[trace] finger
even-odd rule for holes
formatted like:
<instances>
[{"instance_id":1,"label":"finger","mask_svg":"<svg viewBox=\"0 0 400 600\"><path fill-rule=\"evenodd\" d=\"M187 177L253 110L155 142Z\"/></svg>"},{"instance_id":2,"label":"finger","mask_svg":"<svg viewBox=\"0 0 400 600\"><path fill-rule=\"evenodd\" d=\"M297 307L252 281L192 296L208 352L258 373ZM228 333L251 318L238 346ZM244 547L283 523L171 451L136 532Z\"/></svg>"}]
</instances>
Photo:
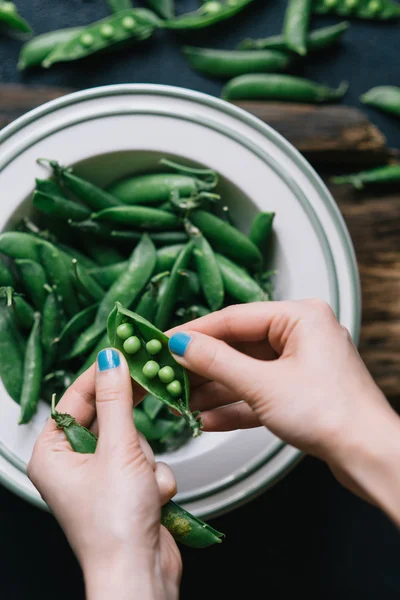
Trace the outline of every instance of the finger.
<instances>
[{"instance_id":1,"label":"finger","mask_svg":"<svg viewBox=\"0 0 400 600\"><path fill-rule=\"evenodd\" d=\"M190 407L192 411L200 410L201 412L221 407L241 400L241 398L231 389L217 382L213 381L205 384L191 391L190 403Z\"/></svg>"},{"instance_id":2,"label":"finger","mask_svg":"<svg viewBox=\"0 0 400 600\"><path fill-rule=\"evenodd\" d=\"M126 361L122 354L113 348L108 348L101 351L98 355L96 363L96 406L99 434L98 448L100 449L104 446L108 448L123 447L132 442L139 444L138 437L133 418L133 400L131 379Z\"/></svg>"},{"instance_id":3,"label":"finger","mask_svg":"<svg viewBox=\"0 0 400 600\"><path fill-rule=\"evenodd\" d=\"M261 424L256 414L248 404L244 402L241 402L224 407L200 413L204 431L230 431L240 429L247 429L260 426Z\"/></svg>"},{"instance_id":4,"label":"finger","mask_svg":"<svg viewBox=\"0 0 400 600\"><path fill-rule=\"evenodd\" d=\"M185 367L211 381L215 381L233 390L241 397L246 400L251 398L253 389L261 379L261 365L268 365L272 363L257 360L240 353L222 341L198 332L191 331L177 333L169 339L169 348L177 361Z\"/></svg>"},{"instance_id":5,"label":"finger","mask_svg":"<svg viewBox=\"0 0 400 600\"><path fill-rule=\"evenodd\" d=\"M153 470L154 471L156 467L156 465L154 453L150 445L143 434L139 431L137 432L140 446L148 462Z\"/></svg>"},{"instance_id":6,"label":"finger","mask_svg":"<svg viewBox=\"0 0 400 600\"><path fill-rule=\"evenodd\" d=\"M79 423L88 428L95 417L95 365L92 366L75 380L64 394L57 404L56 409L58 413L67 413L74 417ZM44 432L57 430L56 424L54 419L49 418L45 426Z\"/></svg>"},{"instance_id":7,"label":"finger","mask_svg":"<svg viewBox=\"0 0 400 600\"><path fill-rule=\"evenodd\" d=\"M166 504L177 492L177 487L175 477L172 470L166 463L162 462L157 462L155 465L155 475L159 490L160 494L161 504L162 505Z\"/></svg>"}]
</instances>

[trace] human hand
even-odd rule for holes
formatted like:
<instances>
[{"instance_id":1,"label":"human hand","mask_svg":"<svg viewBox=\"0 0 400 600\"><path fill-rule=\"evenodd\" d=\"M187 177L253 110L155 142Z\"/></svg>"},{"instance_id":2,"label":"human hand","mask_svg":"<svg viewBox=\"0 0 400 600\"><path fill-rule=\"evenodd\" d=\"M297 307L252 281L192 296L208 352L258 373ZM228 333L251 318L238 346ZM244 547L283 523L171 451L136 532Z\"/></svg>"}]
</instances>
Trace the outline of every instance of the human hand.
<instances>
[{"instance_id":1,"label":"human hand","mask_svg":"<svg viewBox=\"0 0 400 600\"><path fill-rule=\"evenodd\" d=\"M101 352L96 363L69 388L57 405L57 410L71 414L84 426L94 429L99 438L95 454L79 454L73 451L62 430L57 429L54 420L49 419L37 441L28 468L28 475L58 520L82 566L89 599L110 598L112 594L120 600L133 598L140 593L142 598L163 599L177 598L182 569L180 553L171 535L160 523L160 508L176 493L176 483L172 472L166 464L155 461L154 455L146 440L135 428L132 415L133 403L132 384L125 358L115 350L108 349Z\"/></svg>"},{"instance_id":2,"label":"human hand","mask_svg":"<svg viewBox=\"0 0 400 600\"><path fill-rule=\"evenodd\" d=\"M371 498L371 490L359 480L355 472L367 456L360 457L360 449L366 453L369 447L376 448L378 430L398 434L398 418L373 380L361 359L347 331L339 324L330 307L318 299L304 301L255 303L233 306L186 324L171 332L170 349L181 364L196 374L192 383L191 409L201 411L205 431L223 431L264 425L280 438L303 451L326 460L339 480L361 496Z\"/></svg>"}]
</instances>

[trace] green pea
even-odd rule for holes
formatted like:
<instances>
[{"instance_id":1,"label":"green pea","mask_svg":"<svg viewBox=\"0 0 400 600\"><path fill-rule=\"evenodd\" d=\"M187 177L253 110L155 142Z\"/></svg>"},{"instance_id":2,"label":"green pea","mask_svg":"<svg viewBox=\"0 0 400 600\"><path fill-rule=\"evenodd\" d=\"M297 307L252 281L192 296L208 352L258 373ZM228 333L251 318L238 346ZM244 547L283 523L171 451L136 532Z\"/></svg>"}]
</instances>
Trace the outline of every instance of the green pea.
<instances>
[{"instance_id":1,"label":"green pea","mask_svg":"<svg viewBox=\"0 0 400 600\"><path fill-rule=\"evenodd\" d=\"M345 0L345 6L350 10L355 9L358 4L358 0Z\"/></svg>"},{"instance_id":2,"label":"green pea","mask_svg":"<svg viewBox=\"0 0 400 600\"><path fill-rule=\"evenodd\" d=\"M116 331L117 335L120 339L124 341L133 336L134 330L133 326L129 323L124 323L119 326L118 327Z\"/></svg>"},{"instance_id":3,"label":"green pea","mask_svg":"<svg viewBox=\"0 0 400 600\"><path fill-rule=\"evenodd\" d=\"M94 38L92 34L88 33L83 33L80 39L81 44L85 47L88 48L92 46L94 42Z\"/></svg>"},{"instance_id":4,"label":"green pea","mask_svg":"<svg viewBox=\"0 0 400 600\"><path fill-rule=\"evenodd\" d=\"M381 3L377 0L371 0L368 5L367 8L371 15L375 15L376 14L380 11L382 7Z\"/></svg>"},{"instance_id":5,"label":"green pea","mask_svg":"<svg viewBox=\"0 0 400 600\"><path fill-rule=\"evenodd\" d=\"M160 352L162 348L162 345L160 341L156 339L153 339L146 343L146 348L148 352L152 355L154 355Z\"/></svg>"},{"instance_id":6,"label":"green pea","mask_svg":"<svg viewBox=\"0 0 400 600\"><path fill-rule=\"evenodd\" d=\"M144 366L142 370L143 374L149 379L154 379L157 375L160 369L160 366L156 361L150 360ZM178 381L179 385L181 384Z\"/></svg>"},{"instance_id":7,"label":"green pea","mask_svg":"<svg viewBox=\"0 0 400 600\"><path fill-rule=\"evenodd\" d=\"M222 5L218 2L214 1L210 1L205 3L203 6L204 11L208 14L214 14L220 12Z\"/></svg>"},{"instance_id":8,"label":"green pea","mask_svg":"<svg viewBox=\"0 0 400 600\"><path fill-rule=\"evenodd\" d=\"M110 25L108 24L106 24L101 27L100 32L103 38L108 39L112 38L113 37L115 32L114 28Z\"/></svg>"},{"instance_id":9,"label":"green pea","mask_svg":"<svg viewBox=\"0 0 400 600\"><path fill-rule=\"evenodd\" d=\"M180 382L181 381L175 380L173 381L167 385L167 391L174 397L179 397L182 393L182 386Z\"/></svg>"},{"instance_id":10,"label":"green pea","mask_svg":"<svg viewBox=\"0 0 400 600\"><path fill-rule=\"evenodd\" d=\"M134 18L130 16L128 16L124 18L122 22L122 26L126 31L130 31L134 29L136 26L136 22Z\"/></svg>"},{"instance_id":11,"label":"green pea","mask_svg":"<svg viewBox=\"0 0 400 600\"><path fill-rule=\"evenodd\" d=\"M140 350L141 346L141 342L137 336L132 336L125 340L123 344L123 348L126 353L131 355L136 353Z\"/></svg>"},{"instance_id":12,"label":"green pea","mask_svg":"<svg viewBox=\"0 0 400 600\"><path fill-rule=\"evenodd\" d=\"M1 9L3 13L6 13L12 15L12 14L16 14L17 10L16 9L16 5L12 2L5 2L1 5Z\"/></svg>"},{"instance_id":13,"label":"green pea","mask_svg":"<svg viewBox=\"0 0 400 600\"><path fill-rule=\"evenodd\" d=\"M169 384L175 380L175 373L172 367L168 366L164 366L166 367L161 368L158 374L159 379L164 383Z\"/></svg>"},{"instance_id":14,"label":"green pea","mask_svg":"<svg viewBox=\"0 0 400 600\"><path fill-rule=\"evenodd\" d=\"M338 0L324 0L324 3L326 7L330 9L331 8L335 7L337 4Z\"/></svg>"}]
</instances>

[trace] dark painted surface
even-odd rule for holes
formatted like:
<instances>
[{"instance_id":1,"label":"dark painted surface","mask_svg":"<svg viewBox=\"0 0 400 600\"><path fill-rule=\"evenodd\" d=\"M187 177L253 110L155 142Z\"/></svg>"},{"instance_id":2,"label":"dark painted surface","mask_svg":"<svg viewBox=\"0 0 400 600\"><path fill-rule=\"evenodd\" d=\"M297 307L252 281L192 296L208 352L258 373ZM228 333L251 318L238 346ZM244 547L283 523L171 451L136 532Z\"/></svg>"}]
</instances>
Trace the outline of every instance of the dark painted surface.
<instances>
[{"instance_id":1,"label":"dark painted surface","mask_svg":"<svg viewBox=\"0 0 400 600\"><path fill-rule=\"evenodd\" d=\"M318 461L307 458L289 475L270 491L231 513L214 520L211 524L228 534L223 545L200 551L183 549L184 569L181 597L236 598L244 597L285 600L299 595L330 600L389 600L400 597L400 539L393 525L378 511L353 496L337 484L327 468ZM0 597L19 600L39 597L43 600L81 600L84 596L80 570L59 527L52 516L36 509L0 486ZM208 80L190 71L180 53L181 38L171 32L160 32L155 39L141 47L75 64L56 66L48 71L35 70L21 75L15 69L21 42L2 37L0 41L0 79L2 83L51 84L83 88L122 82L150 82L187 87L219 96L220 82ZM375 85L399 84L400 24L353 22L344 42L339 48L312 58L304 67L298 66L295 72L334 86L344 79L351 83L345 102L357 106L359 94ZM258 36L278 33L281 27L284 1L264 2L256 0L255 4L230 23L188 39L188 43L229 48L246 36ZM37 33L90 22L108 14L104 0L17 0L20 11L33 25ZM400 121L367 109L371 118L384 132L391 146L400 146ZM195 7L195 2L178 0L179 13ZM319 18L313 22L321 26L333 20Z\"/></svg>"}]
</instances>

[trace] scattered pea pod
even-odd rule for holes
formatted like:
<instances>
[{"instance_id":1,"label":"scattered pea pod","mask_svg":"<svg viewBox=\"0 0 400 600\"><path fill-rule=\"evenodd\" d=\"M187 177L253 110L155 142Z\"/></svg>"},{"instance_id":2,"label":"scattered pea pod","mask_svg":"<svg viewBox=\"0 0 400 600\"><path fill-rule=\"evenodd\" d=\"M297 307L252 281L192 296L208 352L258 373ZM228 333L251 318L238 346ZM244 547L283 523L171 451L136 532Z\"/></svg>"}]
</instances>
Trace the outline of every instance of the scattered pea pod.
<instances>
[{"instance_id":1,"label":"scattered pea pod","mask_svg":"<svg viewBox=\"0 0 400 600\"><path fill-rule=\"evenodd\" d=\"M254 0L231 0L223 3L216 0L207 0L198 10L184 14L174 19L166 21L164 25L166 28L173 29L187 30L200 29L207 27L228 19L232 17L241 11Z\"/></svg>"},{"instance_id":2,"label":"scattered pea pod","mask_svg":"<svg viewBox=\"0 0 400 600\"><path fill-rule=\"evenodd\" d=\"M20 403L21 408L19 424L25 424L29 423L36 412L39 400L42 379L43 359L42 354L40 324L41 322L41 317L40 313L36 313L33 327L27 342L24 360L23 380Z\"/></svg>"},{"instance_id":3,"label":"scattered pea pod","mask_svg":"<svg viewBox=\"0 0 400 600\"><path fill-rule=\"evenodd\" d=\"M249 234L249 239L260 249L261 253L265 252L267 245L269 239L272 231L273 223L275 216L275 212L259 212L255 217L252 222Z\"/></svg>"},{"instance_id":4,"label":"scattered pea pod","mask_svg":"<svg viewBox=\"0 0 400 600\"><path fill-rule=\"evenodd\" d=\"M362 189L367 185L378 184L400 183L400 164L392 164L363 171L340 176L335 176L330 178L330 182L337 184L351 184L357 189Z\"/></svg>"},{"instance_id":5,"label":"scattered pea pod","mask_svg":"<svg viewBox=\"0 0 400 600\"><path fill-rule=\"evenodd\" d=\"M173 229L179 226L179 219L175 214L154 208L139 206L121 206L119 207L105 209L92 215L92 219L112 223L121 224L127 227L131 226L141 230L150 230L148 231Z\"/></svg>"},{"instance_id":6,"label":"scattered pea pod","mask_svg":"<svg viewBox=\"0 0 400 600\"><path fill-rule=\"evenodd\" d=\"M221 273L223 283L227 293L237 300L244 303L268 300L267 296L258 283L251 277L247 271L231 261L223 255L216 253L216 261Z\"/></svg>"},{"instance_id":7,"label":"scattered pea pod","mask_svg":"<svg viewBox=\"0 0 400 600\"><path fill-rule=\"evenodd\" d=\"M30 259L36 262L40 262L39 248L40 244L37 238L32 234L16 231L9 231L0 233L0 252L13 259Z\"/></svg>"},{"instance_id":8,"label":"scattered pea pod","mask_svg":"<svg viewBox=\"0 0 400 600\"><path fill-rule=\"evenodd\" d=\"M192 68L206 75L215 77L228 79L240 75L248 73L278 72L287 70L291 62L291 57L283 52L274 50L256 50L250 53L244 50L217 50L205 48L198 48L190 46L183 46L183 53L189 64Z\"/></svg>"},{"instance_id":9,"label":"scattered pea pod","mask_svg":"<svg viewBox=\"0 0 400 600\"><path fill-rule=\"evenodd\" d=\"M30 68L41 66L41 65L46 58L53 50L58 45L62 45L71 40L77 35L83 31L85 27L75 27L73 28L68 28L45 33L35 37L23 45L20 52L17 67L20 71Z\"/></svg>"},{"instance_id":10,"label":"scattered pea pod","mask_svg":"<svg viewBox=\"0 0 400 600\"><path fill-rule=\"evenodd\" d=\"M285 42L288 49L302 56L306 55L307 51L307 39L311 15L312 0L288 0L287 8L285 13L283 30Z\"/></svg>"},{"instance_id":11,"label":"scattered pea pod","mask_svg":"<svg viewBox=\"0 0 400 600\"><path fill-rule=\"evenodd\" d=\"M349 27L349 22L345 21L334 25L313 30L308 33L306 44L307 53L319 51L331 46L338 42ZM284 35L275 35L270 37L254 39L249 38L244 40L238 44L237 49L256 50L268 49L281 51L285 51L289 48L287 48Z\"/></svg>"},{"instance_id":12,"label":"scattered pea pod","mask_svg":"<svg viewBox=\"0 0 400 600\"><path fill-rule=\"evenodd\" d=\"M400 117L400 87L392 86L379 86L371 89L360 97L361 102L363 103Z\"/></svg>"},{"instance_id":13,"label":"scattered pea pod","mask_svg":"<svg viewBox=\"0 0 400 600\"><path fill-rule=\"evenodd\" d=\"M204 548L212 545L216 543L221 543L224 535L188 512L171 500L162 507L161 518L161 522L170 532L176 541L185 545L195 548ZM75 452L87 454L92 454L96 451L97 441L97 437L90 431L81 425L70 415L57 412L55 404L55 396L53 394L51 412L51 416L55 421L58 428L63 429L67 438Z\"/></svg>"},{"instance_id":14,"label":"scattered pea pod","mask_svg":"<svg viewBox=\"0 0 400 600\"><path fill-rule=\"evenodd\" d=\"M201 422L197 419L198 414L190 412L189 405L189 383L185 369L175 361L168 348L168 337L147 320L123 307L119 301L115 305L109 316L107 329L110 344L122 352L127 360L131 377L145 389L171 408L179 412L192 429L194 438L201 434ZM162 375L163 370L171 376L165 378ZM153 359L157 356L157 362Z\"/></svg>"},{"instance_id":15,"label":"scattered pea pod","mask_svg":"<svg viewBox=\"0 0 400 600\"><path fill-rule=\"evenodd\" d=\"M337 101L343 97L348 88L347 82L342 82L336 90L310 80L295 76L283 74L246 74L231 79L223 88L221 97L227 100L244 99L256 99L277 100L316 103L330 102Z\"/></svg>"},{"instance_id":16,"label":"scattered pea pod","mask_svg":"<svg viewBox=\"0 0 400 600\"><path fill-rule=\"evenodd\" d=\"M11 30L13 30L24 33L31 33L31 28L27 21L18 14L17 9L14 3L6 0L2 0L0 3L0 25Z\"/></svg>"},{"instance_id":17,"label":"scattered pea pod","mask_svg":"<svg viewBox=\"0 0 400 600\"><path fill-rule=\"evenodd\" d=\"M314 14L320 15L323 14L330 14L363 19L380 20L400 19L400 5L392 0L313 0L312 10Z\"/></svg>"}]
</instances>

